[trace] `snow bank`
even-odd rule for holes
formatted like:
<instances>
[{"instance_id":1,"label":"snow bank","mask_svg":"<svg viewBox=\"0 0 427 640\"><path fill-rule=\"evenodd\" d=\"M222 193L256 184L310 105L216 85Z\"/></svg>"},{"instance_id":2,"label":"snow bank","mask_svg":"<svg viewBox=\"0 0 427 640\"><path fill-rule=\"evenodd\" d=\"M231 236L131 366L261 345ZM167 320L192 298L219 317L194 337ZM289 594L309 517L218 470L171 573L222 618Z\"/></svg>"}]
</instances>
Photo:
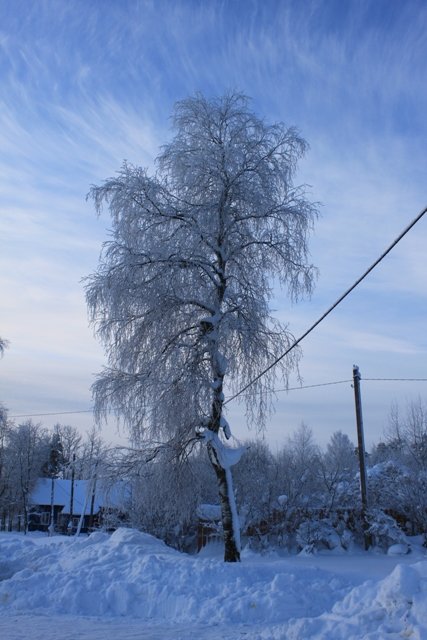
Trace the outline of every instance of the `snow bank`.
<instances>
[{"instance_id":1,"label":"snow bank","mask_svg":"<svg viewBox=\"0 0 427 640\"><path fill-rule=\"evenodd\" d=\"M171 549L154 537L129 529L120 529L113 534L95 533L86 538L42 537L35 538L9 534L0 534L0 616L32 613L48 617L90 616L118 621L127 620L127 624L160 625L217 626L223 630L243 624L247 640L317 639L340 640L405 637L427 638L427 560L411 563L409 557L364 555L297 557L260 556L247 552L243 553L244 561L240 564L224 564L219 557L190 557ZM383 578L364 581L368 570L382 562Z\"/></svg>"},{"instance_id":2,"label":"snow bank","mask_svg":"<svg viewBox=\"0 0 427 640\"><path fill-rule=\"evenodd\" d=\"M294 614L317 615L334 604L337 594L347 592L349 584L344 578L334 580L308 568L302 568L296 572L274 559L267 560L253 559L249 562L238 564L225 564L218 558L201 558L187 556L169 548L153 537L133 530L120 529L111 535L100 533L75 541L65 538L56 544L50 544L49 538L35 542L23 537L0 536L0 555L9 559L0 588L0 610L37 612L45 614L67 614L93 616L129 616L154 621L161 621L201 623L280 622ZM308 582L312 587L307 591Z\"/></svg>"},{"instance_id":3,"label":"snow bank","mask_svg":"<svg viewBox=\"0 0 427 640\"><path fill-rule=\"evenodd\" d=\"M380 581L369 581L352 589L342 600L334 605L331 611L323 614L317 618L294 620L277 629L273 637L294 640L305 638L312 638L328 640L349 640L393 638L416 638L420 640L427 637L427 560L411 565L397 565L390 575Z\"/></svg>"}]
</instances>

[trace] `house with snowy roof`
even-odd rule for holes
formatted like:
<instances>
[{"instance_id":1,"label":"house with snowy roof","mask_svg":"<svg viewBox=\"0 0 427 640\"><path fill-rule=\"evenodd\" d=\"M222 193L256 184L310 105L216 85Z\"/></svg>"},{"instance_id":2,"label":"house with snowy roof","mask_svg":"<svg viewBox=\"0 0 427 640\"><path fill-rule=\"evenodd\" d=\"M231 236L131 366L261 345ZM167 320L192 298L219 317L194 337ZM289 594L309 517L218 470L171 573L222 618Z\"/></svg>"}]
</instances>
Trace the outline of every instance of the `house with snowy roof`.
<instances>
[{"instance_id":1,"label":"house with snowy roof","mask_svg":"<svg viewBox=\"0 0 427 640\"><path fill-rule=\"evenodd\" d=\"M39 478L30 496L29 530L48 531L53 515L53 527L56 532L69 533L74 533L80 525L81 531L88 531L103 526L114 528L124 521L129 510L130 492L130 487L128 483L120 481L107 485L101 481Z\"/></svg>"}]
</instances>

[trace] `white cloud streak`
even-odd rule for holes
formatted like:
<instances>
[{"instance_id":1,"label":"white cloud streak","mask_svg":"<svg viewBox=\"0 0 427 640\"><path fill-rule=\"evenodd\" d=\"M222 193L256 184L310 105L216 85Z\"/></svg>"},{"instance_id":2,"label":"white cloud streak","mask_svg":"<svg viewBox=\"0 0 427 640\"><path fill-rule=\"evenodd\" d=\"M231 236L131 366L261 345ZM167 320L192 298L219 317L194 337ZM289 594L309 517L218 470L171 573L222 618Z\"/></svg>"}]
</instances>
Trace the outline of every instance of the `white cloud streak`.
<instances>
[{"instance_id":1,"label":"white cloud streak","mask_svg":"<svg viewBox=\"0 0 427 640\"><path fill-rule=\"evenodd\" d=\"M235 87L254 97L254 107L268 120L280 119L299 126L312 148L302 164L299 179L312 185L313 198L323 202L323 213L312 242L313 261L320 269L320 279L312 300L290 309L287 301L279 297L276 305L295 333L307 328L307 317L313 320L356 279L425 204L427 179L425 157L427 90L425 83L427 8L424 2L397 3L373 2L250 2L244 7L229 0L215 3L167 2L106 3L101 12L98 5L47 0L33 4L17 2L12 10L0 5L0 256L0 336L11 339L11 347L1 362L3 400L15 414L44 402L53 408L86 405L93 373L101 367L102 355L87 326L81 278L94 270L108 220L97 221L85 196L91 183L98 183L118 170L124 159L152 168L159 145L170 137L168 116L174 101L200 89L210 95ZM426 343L422 328L427 309L425 247L427 243L427 221L422 221L340 310L305 342L301 373L308 383L346 376L354 360L375 372L400 368L409 376L424 369ZM353 419L341 392L306 394L305 400L280 399L271 437L279 441L284 419L286 435L304 418L323 435ZM368 400L377 420L389 410L389 392L385 388ZM243 429L244 419L232 408L231 413ZM326 408L336 402L336 411Z\"/></svg>"}]
</instances>

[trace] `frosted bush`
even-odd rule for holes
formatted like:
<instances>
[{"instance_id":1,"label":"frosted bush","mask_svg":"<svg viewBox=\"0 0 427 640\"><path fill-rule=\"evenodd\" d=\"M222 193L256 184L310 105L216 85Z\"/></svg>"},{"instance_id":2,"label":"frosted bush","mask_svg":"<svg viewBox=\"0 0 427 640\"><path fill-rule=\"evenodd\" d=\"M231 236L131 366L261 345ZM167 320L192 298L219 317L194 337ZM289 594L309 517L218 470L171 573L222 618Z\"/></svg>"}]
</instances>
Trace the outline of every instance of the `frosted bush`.
<instances>
[{"instance_id":1,"label":"frosted bush","mask_svg":"<svg viewBox=\"0 0 427 640\"><path fill-rule=\"evenodd\" d=\"M322 549L333 549L341 546L340 538L330 521L326 519L311 519L303 522L298 528L296 535L296 540L299 547L306 551L311 552Z\"/></svg>"},{"instance_id":2,"label":"frosted bush","mask_svg":"<svg viewBox=\"0 0 427 640\"><path fill-rule=\"evenodd\" d=\"M371 536L373 545L381 548L386 549L392 545L401 544L405 542L405 537L394 518L379 509L372 509L367 513L367 518L369 526L368 533Z\"/></svg>"},{"instance_id":3,"label":"frosted bush","mask_svg":"<svg viewBox=\"0 0 427 640\"><path fill-rule=\"evenodd\" d=\"M346 550L349 550L352 546L354 541L354 537L352 533L349 529L344 529L340 535L341 546Z\"/></svg>"}]
</instances>

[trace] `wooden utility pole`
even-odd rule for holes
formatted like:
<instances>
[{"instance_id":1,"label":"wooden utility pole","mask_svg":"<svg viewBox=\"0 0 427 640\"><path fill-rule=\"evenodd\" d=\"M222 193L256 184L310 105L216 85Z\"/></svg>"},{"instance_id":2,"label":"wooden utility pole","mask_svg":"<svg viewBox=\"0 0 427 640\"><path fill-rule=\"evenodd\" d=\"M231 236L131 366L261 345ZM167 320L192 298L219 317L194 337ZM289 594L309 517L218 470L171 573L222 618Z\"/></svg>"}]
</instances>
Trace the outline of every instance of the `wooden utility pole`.
<instances>
[{"instance_id":1,"label":"wooden utility pole","mask_svg":"<svg viewBox=\"0 0 427 640\"><path fill-rule=\"evenodd\" d=\"M368 506L367 478L365 454L364 432L363 427L362 404L361 400L360 383L361 377L358 365L353 365L353 383L355 403L357 430L359 464L360 472L361 499L362 503L362 523L365 534L365 549L368 549L370 545L370 540L367 531L368 524L366 518Z\"/></svg>"},{"instance_id":2,"label":"wooden utility pole","mask_svg":"<svg viewBox=\"0 0 427 640\"><path fill-rule=\"evenodd\" d=\"M49 536L53 536L55 528L54 517L55 513L54 512L54 492L55 484L54 486L55 479L53 474L51 477L51 488L50 519L50 523L48 529L48 534Z\"/></svg>"},{"instance_id":3,"label":"wooden utility pole","mask_svg":"<svg viewBox=\"0 0 427 640\"><path fill-rule=\"evenodd\" d=\"M71 536L73 525L73 520L74 498L74 494L75 474L75 470L76 454L73 454L72 460L71 479L70 507L69 510L70 511L69 518L69 523L67 529L68 532Z\"/></svg>"},{"instance_id":4,"label":"wooden utility pole","mask_svg":"<svg viewBox=\"0 0 427 640\"><path fill-rule=\"evenodd\" d=\"M92 480L91 491L91 497L90 512L88 524L88 530L93 529L94 513L95 500L96 492L97 476L97 472L98 464L99 460L97 459L95 463Z\"/></svg>"}]
</instances>

